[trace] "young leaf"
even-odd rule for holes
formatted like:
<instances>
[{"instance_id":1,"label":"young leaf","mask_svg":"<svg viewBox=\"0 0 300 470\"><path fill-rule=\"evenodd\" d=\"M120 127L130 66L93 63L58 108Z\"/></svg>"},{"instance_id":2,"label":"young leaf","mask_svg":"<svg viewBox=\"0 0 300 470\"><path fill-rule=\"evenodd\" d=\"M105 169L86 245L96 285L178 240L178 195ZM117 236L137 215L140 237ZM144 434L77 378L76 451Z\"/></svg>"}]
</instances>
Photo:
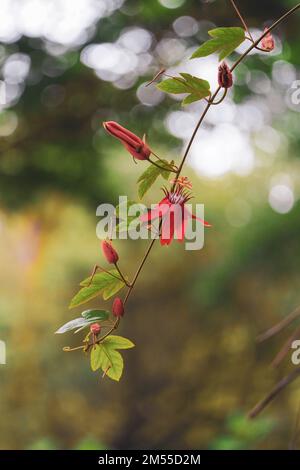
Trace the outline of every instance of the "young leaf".
<instances>
[{"instance_id":1,"label":"young leaf","mask_svg":"<svg viewBox=\"0 0 300 470\"><path fill-rule=\"evenodd\" d=\"M114 380L119 381L121 377L123 370L124 365L122 355L115 349L128 349L134 347L134 345L131 341L126 338L120 336L112 335L106 337L102 342L92 347L90 359L92 371L97 371L100 367L104 373L109 377Z\"/></svg>"},{"instance_id":2,"label":"young leaf","mask_svg":"<svg viewBox=\"0 0 300 470\"><path fill-rule=\"evenodd\" d=\"M55 334L62 334L68 331L72 331L70 330L81 328L86 326L89 325L89 321L85 319L80 317L70 321L65 324L56 331Z\"/></svg>"},{"instance_id":3,"label":"young leaf","mask_svg":"<svg viewBox=\"0 0 300 470\"><path fill-rule=\"evenodd\" d=\"M90 309L83 312L81 313L82 317L89 321L92 320L93 322L96 321L103 321L107 320L109 316L109 312L104 310L92 309Z\"/></svg>"},{"instance_id":4,"label":"young leaf","mask_svg":"<svg viewBox=\"0 0 300 470\"><path fill-rule=\"evenodd\" d=\"M120 336L114 335L110 335L105 339L105 343L109 345L111 347L115 349L129 349L134 347L135 346L133 342L126 338Z\"/></svg>"},{"instance_id":5,"label":"young leaf","mask_svg":"<svg viewBox=\"0 0 300 470\"><path fill-rule=\"evenodd\" d=\"M224 27L222 28L218 28L208 31L209 35L214 39L211 39L202 44L193 54L190 58L196 58L205 57L215 52L219 52L219 59L220 61L224 59L234 51L245 39L245 32L242 28L238 27Z\"/></svg>"},{"instance_id":6,"label":"young leaf","mask_svg":"<svg viewBox=\"0 0 300 470\"><path fill-rule=\"evenodd\" d=\"M101 344L104 353L101 367L103 371L110 378L115 381L119 381L122 375L124 366L124 362L122 357L120 353L114 349L108 347L104 344Z\"/></svg>"},{"instance_id":7,"label":"young leaf","mask_svg":"<svg viewBox=\"0 0 300 470\"><path fill-rule=\"evenodd\" d=\"M110 271L113 275L103 272L96 274L93 279L90 285L91 277L84 280L79 285L83 286L71 301L69 308L73 308L87 302L91 300L99 295L102 295L104 300L108 299L125 286L124 282L119 277L118 271L114 269Z\"/></svg>"},{"instance_id":8,"label":"young leaf","mask_svg":"<svg viewBox=\"0 0 300 470\"><path fill-rule=\"evenodd\" d=\"M187 73L181 73L181 76L184 78L188 88L190 92L198 95L200 99L209 95L210 85L208 81L199 78L191 75Z\"/></svg>"},{"instance_id":9,"label":"young leaf","mask_svg":"<svg viewBox=\"0 0 300 470\"><path fill-rule=\"evenodd\" d=\"M150 165L144 173L139 177L138 181L139 185L138 190L138 194L140 198L141 199L151 187L155 182L157 178L161 175L164 179L168 179L170 174L170 170L167 169L170 168L170 163L166 162L168 161L163 160L162 162L158 162L160 166L165 165L166 169L164 170L155 166L156 165Z\"/></svg>"},{"instance_id":10,"label":"young leaf","mask_svg":"<svg viewBox=\"0 0 300 470\"><path fill-rule=\"evenodd\" d=\"M97 344L92 347L92 348L90 356L91 369L94 371L95 371L100 368L104 359L103 357L104 353L104 351L101 345Z\"/></svg>"},{"instance_id":11,"label":"young leaf","mask_svg":"<svg viewBox=\"0 0 300 470\"><path fill-rule=\"evenodd\" d=\"M193 76L187 73L180 73L181 77L175 77L163 81L156 86L161 90L169 93L178 94L190 94L184 101L184 105L190 103L194 101L200 100L210 95L210 87L209 83L205 80ZM194 98L189 98L192 96Z\"/></svg>"},{"instance_id":12,"label":"young leaf","mask_svg":"<svg viewBox=\"0 0 300 470\"><path fill-rule=\"evenodd\" d=\"M193 94L188 95L182 102L183 107L184 106L192 103L199 100L198 96Z\"/></svg>"},{"instance_id":13,"label":"young leaf","mask_svg":"<svg viewBox=\"0 0 300 470\"><path fill-rule=\"evenodd\" d=\"M171 173L168 169L164 170L161 170L161 173L160 173L163 178L167 181L168 181ZM174 163L175 163L173 159L168 166L173 167ZM164 160L163 160L164 162L166 161Z\"/></svg>"},{"instance_id":14,"label":"young leaf","mask_svg":"<svg viewBox=\"0 0 300 470\"><path fill-rule=\"evenodd\" d=\"M131 200L125 201L127 202L123 202L117 206L115 210L116 216L118 219L122 218L123 213L126 213L127 211L127 215L128 217L129 208L135 205L139 205L139 203L135 201Z\"/></svg>"},{"instance_id":15,"label":"young leaf","mask_svg":"<svg viewBox=\"0 0 300 470\"><path fill-rule=\"evenodd\" d=\"M140 222L138 217L128 217L127 220L122 220L116 227L116 229L117 233L128 232L128 233L136 227Z\"/></svg>"},{"instance_id":16,"label":"young leaf","mask_svg":"<svg viewBox=\"0 0 300 470\"><path fill-rule=\"evenodd\" d=\"M104 373L109 377L114 380L119 381L121 377L123 370L124 365L122 355L112 347L109 343L106 338L102 343L95 345L92 349L90 358L92 371L97 371L100 367Z\"/></svg>"},{"instance_id":17,"label":"young leaf","mask_svg":"<svg viewBox=\"0 0 300 470\"><path fill-rule=\"evenodd\" d=\"M118 224L116 225L116 229L117 233L127 232L129 230L129 226L131 226L130 229L134 229L136 225L140 223L139 219L138 208L140 208L140 212L142 213L144 206L141 204L134 201L129 201L126 203L122 203L116 207L116 216L118 219ZM138 215L129 215L130 208L134 205L136 206L136 210ZM127 218L124 219L122 218L127 214ZM136 224L133 224L134 221L136 221Z\"/></svg>"},{"instance_id":18,"label":"young leaf","mask_svg":"<svg viewBox=\"0 0 300 470\"><path fill-rule=\"evenodd\" d=\"M102 291L102 295L104 300L107 300L113 296L122 289L125 285L125 284L122 280L114 279L114 281L107 284L105 288Z\"/></svg>"},{"instance_id":19,"label":"young leaf","mask_svg":"<svg viewBox=\"0 0 300 470\"><path fill-rule=\"evenodd\" d=\"M173 94L182 94L187 93L185 80L179 77L173 77L175 78L171 78L164 80L158 84L157 83L157 88L158 88L162 91Z\"/></svg>"},{"instance_id":20,"label":"young leaf","mask_svg":"<svg viewBox=\"0 0 300 470\"><path fill-rule=\"evenodd\" d=\"M84 286L85 287L91 285L89 284L94 285L99 287L99 288L103 289L108 285L115 282L116 281L121 281L118 271L116 269L112 269L107 272L99 272L95 274L93 278L91 284L91 275L87 278L80 282L80 286Z\"/></svg>"},{"instance_id":21,"label":"young leaf","mask_svg":"<svg viewBox=\"0 0 300 470\"><path fill-rule=\"evenodd\" d=\"M69 308L73 308L85 303L91 300L101 294L103 288L98 288L100 287L94 284L92 284L88 287L84 287L78 291L78 292L72 299L70 303Z\"/></svg>"}]
</instances>

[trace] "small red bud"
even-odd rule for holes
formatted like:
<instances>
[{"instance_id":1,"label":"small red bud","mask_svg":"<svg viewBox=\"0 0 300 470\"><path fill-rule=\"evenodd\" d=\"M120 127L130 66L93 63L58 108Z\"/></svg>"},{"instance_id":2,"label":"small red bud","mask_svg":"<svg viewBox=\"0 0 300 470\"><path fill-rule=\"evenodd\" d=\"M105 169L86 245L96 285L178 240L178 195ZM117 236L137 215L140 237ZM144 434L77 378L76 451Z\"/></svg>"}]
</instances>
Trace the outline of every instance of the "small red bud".
<instances>
[{"instance_id":1,"label":"small red bud","mask_svg":"<svg viewBox=\"0 0 300 470\"><path fill-rule=\"evenodd\" d=\"M261 44L262 49L263 49L268 52L272 51L275 47L275 42L273 37L271 33L270 32L262 39ZM265 28L264 31L265 32L268 28Z\"/></svg>"},{"instance_id":2,"label":"small red bud","mask_svg":"<svg viewBox=\"0 0 300 470\"><path fill-rule=\"evenodd\" d=\"M220 87L225 88L230 88L233 84L233 80L232 73L229 67L226 63L227 62L224 62L219 66L218 71L218 82Z\"/></svg>"},{"instance_id":3,"label":"small red bud","mask_svg":"<svg viewBox=\"0 0 300 470\"><path fill-rule=\"evenodd\" d=\"M122 299L118 297L117 296L114 300L112 308L112 312L114 316L118 317L122 317L124 314L124 305Z\"/></svg>"},{"instance_id":4,"label":"small red bud","mask_svg":"<svg viewBox=\"0 0 300 470\"><path fill-rule=\"evenodd\" d=\"M96 323L94 323L90 325L90 330L92 334L96 335L100 333L101 329L101 328L100 324Z\"/></svg>"},{"instance_id":5,"label":"small red bud","mask_svg":"<svg viewBox=\"0 0 300 470\"><path fill-rule=\"evenodd\" d=\"M105 257L108 263L113 264L117 263L119 259L119 257L117 251L113 248L112 243L106 240L103 240L101 244L102 250Z\"/></svg>"}]
</instances>

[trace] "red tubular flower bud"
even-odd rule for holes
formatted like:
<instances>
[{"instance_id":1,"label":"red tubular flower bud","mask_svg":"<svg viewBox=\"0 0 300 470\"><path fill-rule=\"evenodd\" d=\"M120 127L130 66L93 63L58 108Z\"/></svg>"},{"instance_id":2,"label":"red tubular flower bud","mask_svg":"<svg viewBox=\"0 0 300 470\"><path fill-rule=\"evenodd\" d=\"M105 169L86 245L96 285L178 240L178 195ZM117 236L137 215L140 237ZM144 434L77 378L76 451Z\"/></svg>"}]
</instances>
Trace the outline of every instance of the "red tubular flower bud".
<instances>
[{"instance_id":1,"label":"red tubular flower bud","mask_svg":"<svg viewBox=\"0 0 300 470\"><path fill-rule=\"evenodd\" d=\"M104 127L107 132L121 141L121 142L134 158L140 160L148 160L151 153L151 151L145 142L140 138L130 131L113 121L103 122Z\"/></svg>"},{"instance_id":2,"label":"red tubular flower bud","mask_svg":"<svg viewBox=\"0 0 300 470\"><path fill-rule=\"evenodd\" d=\"M122 317L124 314L124 305L122 299L118 297L117 296L114 300L112 308L112 312L114 316L118 317Z\"/></svg>"},{"instance_id":3,"label":"red tubular flower bud","mask_svg":"<svg viewBox=\"0 0 300 470\"><path fill-rule=\"evenodd\" d=\"M261 44L262 49L263 49L268 52L272 51L275 47L275 42L273 37L271 33L270 32L262 39ZM264 31L265 32L268 28L265 28Z\"/></svg>"},{"instance_id":4,"label":"red tubular flower bud","mask_svg":"<svg viewBox=\"0 0 300 470\"><path fill-rule=\"evenodd\" d=\"M90 330L92 334L96 335L100 333L101 329L101 328L100 324L96 323L94 323L90 325Z\"/></svg>"},{"instance_id":5,"label":"red tubular flower bud","mask_svg":"<svg viewBox=\"0 0 300 470\"><path fill-rule=\"evenodd\" d=\"M118 262L119 258L117 251L115 250L110 242L106 240L103 240L101 244L102 250L103 253L108 263L112 264L116 264Z\"/></svg>"},{"instance_id":6,"label":"red tubular flower bud","mask_svg":"<svg viewBox=\"0 0 300 470\"><path fill-rule=\"evenodd\" d=\"M233 85L233 80L232 73L229 67L226 63L227 62L224 62L219 66L218 71L218 82L220 87L228 89L229 88Z\"/></svg>"}]
</instances>

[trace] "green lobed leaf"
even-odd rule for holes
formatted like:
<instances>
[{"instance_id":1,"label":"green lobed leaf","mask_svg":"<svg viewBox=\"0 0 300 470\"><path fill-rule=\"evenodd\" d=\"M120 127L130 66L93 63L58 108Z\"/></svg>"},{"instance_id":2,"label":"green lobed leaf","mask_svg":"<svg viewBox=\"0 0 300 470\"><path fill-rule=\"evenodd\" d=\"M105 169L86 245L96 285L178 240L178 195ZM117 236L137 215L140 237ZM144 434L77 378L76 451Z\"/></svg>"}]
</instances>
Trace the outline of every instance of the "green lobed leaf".
<instances>
[{"instance_id":1,"label":"green lobed leaf","mask_svg":"<svg viewBox=\"0 0 300 470\"><path fill-rule=\"evenodd\" d=\"M185 80L179 77L174 77L176 78L171 78L164 80L158 84L157 83L157 88L161 90L162 91L173 94L180 94L187 93Z\"/></svg>"},{"instance_id":2,"label":"green lobed leaf","mask_svg":"<svg viewBox=\"0 0 300 470\"><path fill-rule=\"evenodd\" d=\"M163 178L168 181L171 174L171 173L167 168L164 172L164 170L161 170L161 173L160 173ZM174 164L175 163L173 159L168 165L170 165L172 168ZM164 160L163 160L164 162L166 161Z\"/></svg>"},{"instance_id":3,"label":"green lobed leaf","mask_svg":"<svg viewBox=\"0 0 300 470\"><path fill-rule=\"evenodd\" d=\"M146 193L151 187L155 183L156 179L160 176L167 180L170 175L170 170L167 169L170 168L170 164L165 160L157 162L160 166L165 165L166 169L164 170L154 165L150 165L147 169L139 178L137 182L139 183L138 190L138 194L141 200Z\"/></svg>"},{"instance_id":4,"label":"green lobed leaf","mask_svg":"<svg viewBox=\"0 0 300 470\"><path fill-rule=\"evenodd\" d=\"M108 377L115 381L119 381L122 375L124 366L124 362L122 357L120 353L114 349L108 347L104 344L102 344L103 351L104 351L102 364L101 367Z\"/></svg>"},{"instance_id":5,"label":"green lobed leaf","mask_svg":"<svg viewBox=\"0 0 300 470\"><path fill-rule=\"evenodd\" d=\"M134 343L133 343L128 339L120 336L114 335L110 335L104 339L101 343L94 346L91 351L90 362L91 360L91 367L93 371L100 369L105 372L107 376L114 380L119 381L122 375L124 364L123 359L120 353L115 350L120 349L128 349L134 347Z\"/></svg>"},{"instance_id":6,"label":"green lobed leaf","mask_svg":"<svg viewBox=\"0 0 300 470\"><path fill-rule=\"evenodd\" d=\"M103 349L100 344L97 344L92 347L92 348L90 356L91 369L94 371L95 371L102 367L101 366L103 361L103 357L102 357L104 353Z\"/></svg>"},{"instance_id":7,"label":"green lobed leaf","mask_svg":"<svg viewBox=\"0 0 300 470\"><path fill-rule=\"evenodd\" d=\"M113 380L119 381L122 375L124 364L121 354L108 343L106 338L102 343L95 345L92 349L90 358L92 371L95 371L101 368L104 373Z\"/></svg>"},{"instance_id":8,"label":"green lobed leaf","mask_svg":"<svg viewBox=\"0 0 300 470\"><path fill-rule=\"evenodd\" d=\"M123 288L125 284L119 277L118 271L114 269L109 271L113 276L107 273L103 272L96 274L93 278L91 285L89 285L91 280L91 276L80 283L81 286L83 286L73 298L70 303L69 308L73 308L78 306L91 300L99 295L102 295L104 300L108 299L114 295L121 289Z\"/></svg>"},{"instance_id":9,"label":"green lobed leaf","mask_svg":"<svg viewBox=\"0 0 300 470\"><path fill-rule=\"evenodd\" d=\"M188 88L190 92L197 94L198 94L203 97L208 96L210 88L210 85L208 81L199 78L191 75L187 73L181 73L181 75L185 80Z\"/></svg>"},{"instance_id":10,"label":"green lobed leaf","mask_svg":"<svg viewBox=\"0 0 300 470\"><path fill-rule=\"evenodd\" d=\"M199 99L198 95L191 94L189 95L182 101L182 105L184 106L190 104L199 100Z\"/></svg>"},{"instance_id":11,"label":"green lobed leaf","mask_svg":"<svg viewBox=\"0 0 300 470\"><path fill-rule=\"evenodd\" d=\"M178 94L183 94L185 93L191 95L185 99L183 104L188 104L198 100L200 100L210 95L210 87L209 82L200 78L191 75L187 73L180 73L181 77L174 77L170 79L163 81L156 86L160 89L169 93Z\"/></svg>"},{"instance_id":12,"label":"green lobed leaf","mask_svg":"<svg viewBox=\"0 0 300 470\"><path fill-rule=\"evenodd\" d=\"M209 35L214 39L211 39L202 44L193 54L190 58L196 58L205 57L215 52L219 52L219 59L220 61L224 59L234 51L245 39L245 32L242 28L238 27L224 27L222 28L218 28L208 31Z\"/></svg>"},{"instance_id":13,"label":"green lobed leaf","mask_svg":"<svg viewBox=\"0 0 300 470\"><path fill-rule=\"evenodd\" d=\"M113 335L109 335L105 340L106 344L115 349L129 349L135 347L134 343L128 339L121 336Z\"/></svg>"}]
</instances>

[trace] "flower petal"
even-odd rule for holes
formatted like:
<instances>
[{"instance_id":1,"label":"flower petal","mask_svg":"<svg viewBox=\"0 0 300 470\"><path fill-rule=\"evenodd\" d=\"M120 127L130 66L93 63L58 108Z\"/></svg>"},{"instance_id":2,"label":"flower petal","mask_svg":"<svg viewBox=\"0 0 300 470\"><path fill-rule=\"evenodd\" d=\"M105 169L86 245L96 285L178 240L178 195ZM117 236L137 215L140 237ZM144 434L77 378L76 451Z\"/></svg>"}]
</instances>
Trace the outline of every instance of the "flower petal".
<instances>
[{"instance_id":1,"label":"flower petal","mask_svg":"<svg viewBox=\"0 0 300 470\"><path fill-rule=\"evenodd\" d=\"M201 222L203 226L208 227L212 227L212 225L203 219L197 217L193 214L191 214L192 218Z\"/></svg>"},{"instance_id":2,"label":"flower petal","mask_svg":"<svg viewBox=\"0 0 300 470\"><path fill-rule=\"evenodd\" d=\"M162 246L167 245L168 245L172 242L174 235L174 212L170 210L168 216L164 217L162 221L161 233L160 242Z\"/></svg>"},{"instance_id":3,"label":"flower petal","mask_svg":"<svg viewBox=\"0 0 300 470\"><path fill-rule=\"evenodd\" d=\"M191 215L189 211L183 206L180 207L180 213L179 211L177 215L176 213L175 222L175 231L178 242L182 242L184 239L187 225L188 221L191 217Z\"/></svg>"},{"instance_id":4,"label":"flower petal","mask_svg":"<svg viewBox=\"0 0 300 470\"><path fill-rule=\"evenodd\" d=\"M169 210L171 205L167 198L164 198L163 200L152 209L150 209L145 213L140 216L140 220L143 222L148 222L155 219L159 217L164 217L167 213Z\"/></svg>"}]
</instances>

